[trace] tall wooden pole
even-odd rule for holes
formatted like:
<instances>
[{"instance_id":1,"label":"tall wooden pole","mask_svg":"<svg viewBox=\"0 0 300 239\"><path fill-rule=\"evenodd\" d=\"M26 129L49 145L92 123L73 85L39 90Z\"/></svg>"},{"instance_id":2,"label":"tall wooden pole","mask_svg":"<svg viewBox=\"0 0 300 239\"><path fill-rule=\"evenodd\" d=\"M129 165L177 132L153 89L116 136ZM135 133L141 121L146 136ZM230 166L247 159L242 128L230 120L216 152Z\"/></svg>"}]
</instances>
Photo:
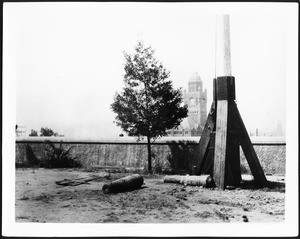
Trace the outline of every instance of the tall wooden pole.
<instances>
[{"instance_id":1,"label":"tall wooden pole","mask_svg":"<svg viewBox=\"0 0 300 239\"><path fill-rule=\"evenodd\" d=\"M231 76L231 58L230 37L230 22L229 15L219 15L218 17L217 15L216 38L216 75L217 77L226 76Z\"/></svg>"},{"instance_id":2,"label":"tall wooden pole","mask_svg":"<svg viewBox=\"0 0 300 239\"><path fill-rule=\"evenodd\" d=\"M213 102L199 142L200 159L197 165L195 165L195 174L211 174L217 187L224 190L226 185L238 185L241 181L240 158L240 147L241 145L248 162L252 173L257 184L261 186L268 184L255 152L241 117L238 111L235 100L235 79L231 73L230 31L230 22L229 15L217 16L216 47L216 79L214 79L214 85Z\"/></svg>"},{"instance_id":3,"label":"tall wooden pole","mask_svg":"<svg viewBox=\"0 0 300 239\"><path fill-rule=\"evenodd\" d=\"M225 188L225 180L226 158L227 149L228 129L228 99L218 97L219 96L217 93L217 101L216 124L215 144L214 157L214 170L213 168L214 179L216 186L223 189ZM217 36L216 63L216 67L217 85L219 82L218 77L231 77L231 65L230 42L230 26L229 15L223 15L221 16L217 16ZM228 87L224 85L223 88Z\"/></svg>"}]
</instances>

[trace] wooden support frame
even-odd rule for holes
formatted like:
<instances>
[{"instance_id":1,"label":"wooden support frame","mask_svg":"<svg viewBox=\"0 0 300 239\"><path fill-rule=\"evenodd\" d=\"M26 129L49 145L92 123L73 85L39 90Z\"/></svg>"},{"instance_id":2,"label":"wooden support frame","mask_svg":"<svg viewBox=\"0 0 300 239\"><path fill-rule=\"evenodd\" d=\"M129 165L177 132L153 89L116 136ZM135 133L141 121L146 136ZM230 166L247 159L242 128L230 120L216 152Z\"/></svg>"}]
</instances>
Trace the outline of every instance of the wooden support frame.
<instances>
[{"instance_id":1,"label":"wooden support frame","mask_svg":"<svg viewBox=\"0 0 300 239\"><path fill-rule=\"evenodd\" d=\"M235 103L234 108L235 106L235 112L237 119L237 130L239 133L239 143L241 146L245 155L246 159L248 163L252 174L257 185L264 186L267 184L267 181L263 170L261 166L258 158L251 142L250 138L248 134L245 126L240 115L237 107Z\"/></svg>"},{"instance_id":2,"label":"wooden support frame","mask_svg":"<svg viewBox=\"0 0 300 239\"><path fill-rule=\"evenodd\" d=\"M209 146L212 142L210 134L213 132L214 132L215 126L215 103L213 102L209 113L207 119L205 126L202 132L201 137L199 144L199 149L200 147L199 154L200 152L198 165L195 166L195 173L198 174L199 174L204 171L203 170L205 162L205 159L209 156L207 155L209 152Z\"/></svg>"},{"instance_id":3,"label":"wooden support frame","mask_svg":"<svg viewBox=\"0 0 300 239\"><path fill-rule=\"evenodd\" d=\"M196 165L196 173L198 175L209 172L213 178L217 187L224 190L227 185L238 186L241 181L240 158L240 145L242 148L257 186L266 186L267 181L244 124L237 107L235 100L235 78L230 76L214 78L214 100L199 142L200 155L198 165Z\"/></svg>"}]
</instances>

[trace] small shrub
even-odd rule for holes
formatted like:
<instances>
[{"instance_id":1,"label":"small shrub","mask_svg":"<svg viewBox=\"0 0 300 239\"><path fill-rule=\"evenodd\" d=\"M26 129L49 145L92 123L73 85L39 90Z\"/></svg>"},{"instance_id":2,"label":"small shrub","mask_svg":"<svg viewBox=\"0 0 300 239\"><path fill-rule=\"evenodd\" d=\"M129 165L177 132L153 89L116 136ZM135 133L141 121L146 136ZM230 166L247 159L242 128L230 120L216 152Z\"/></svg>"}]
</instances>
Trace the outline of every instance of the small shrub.
<instances>
[{"instance_id":1,"label":"small shrub","mask_svg":"<svg viewBox=\"0 0 300 239\"><path fill-rule=\"evenodd\" d=\"M179 174L185 174L189 172L189 163L188 158L187 156L189 152L188 141L179 141L179 143L178 143L174 141L169 141L170 144L168 145L171 151L171 154L167 156L167 159L169 163L170 167L170 168L174 173Z\"/></svg>"},{"instance_id":2,"label":"small shrub","mask_svg":"<svg viewBox=\"0 0 300 239\"><path fill-rule=\"evenodd\" d=\"M26 153L26 158L30 166L36 166L40 164L41 162L36 156L33 151L30 145L28 144L25 145Z\"/></svg>"},{"instance_id":3,"label":"small shrub","mask_svg":"<svg viewBox=\"0 0 300 239\"><path fill-rule=\"evenodd\" d=\"M154 172L160 174L161 174L163 170L162 169L161 165L157 164L154 166Z\"/></svg>"},{"instance_id":4,"label":"small shrub","mask_svg":"<svg viewBox=\"0 0 300 239\"><path fill-rule=\"evenodd\" d=\"M64 149L61 141L59 147L56 147L55 144L49 141L45 141L45 143L50 147L45 149L46 157L46 161L43 166L47 168L66 168L77 167L81 167L81 164L75 160L77 158L75 157L71 157L70 152L72 148L72 147L67 148L69 149Z\"/></svg>"},{"instance_id":5,"label":"small shrub","mask_svg":"<svg viewBox=\"0 0 300 239\"><path fill-rule=\"evenodd\" d=\"M241 174L249 174L249 171L245 165L241 164L240 166L241 172Z\"/></svg>"}]
</instances>

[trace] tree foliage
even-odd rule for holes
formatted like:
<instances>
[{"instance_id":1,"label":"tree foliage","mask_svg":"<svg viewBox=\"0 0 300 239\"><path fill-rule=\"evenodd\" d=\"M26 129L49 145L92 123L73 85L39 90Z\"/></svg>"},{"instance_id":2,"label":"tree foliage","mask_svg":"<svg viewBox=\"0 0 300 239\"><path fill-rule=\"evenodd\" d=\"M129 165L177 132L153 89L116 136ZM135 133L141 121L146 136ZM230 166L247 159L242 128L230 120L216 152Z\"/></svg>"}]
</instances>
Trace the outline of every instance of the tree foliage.
<instances>
[{"instance_id":1,"label":"tree foliage","mask_svg":"<svg viewBox=\"0 0 300 239\"><path fill-rule=\"evenodd\" d=\"M30 134L28 135L31 136L38 136L38 132L37 131L32 129Z\"/></svg>"},{"instance_id":2,"label":"tree foliage","mask_svg":"<svg viewBox=\"0 0 300 239\"><path fill-rule=\"evenodd\" d=\"M55 132L51 129L46 127L44 128L42 127L40 131L40 136L58 136L58 133Z\"/></svg>"},{"instance_id":3,"label":"tree foliage","mask_svg":"<svg viewBox=\"0 0 300 239\"><path fill-rule=\"evenodd\" d=\"M44 142L50 147L46 148L45 147L46 161L43 167L54 168L62 168L79 167L81 166L80 162L75 161L76 157L71 157L70 151L74 148L72 147L65 149L60 141L59 147L55 146L55 144L48 140Z\"/></svg>"},{"instance_id":4,"label":"tree foliage","mask_svg":"<svg viewBox=\"0 0 300 239\"><path fill-rule=\"evenodd\" d=\"M26 145L25 143L26 157L28 162L30 166L36 166L40 164L41 162L42 161L38 159L34 153L32 147L27 143Z\"/></svg>"},{"instance_id":5,"label":"tree foliage","mask_svg":"<svg viewBox=\"0 0 300 239\"><path fill-rule=\"evenodd\" d=\"M183 118L187 117L187 105L182 106L183 99L180 89L174 89L172 83L169 79L170 73L163 65L154 58L154 51L150 46L146 48L142 42L138 42L133 54L124 53L125 61L125 69L124 82L125 86L122 92L115 94L114 101L111 106L112 110L117 114L115 123L131 136L135 136L139 138L147 137L148 143L148 170L151 171L151 158L150 139L154 139L160 136L166 135L167 130L179 126Z\"/></svg>"}]
</instances>

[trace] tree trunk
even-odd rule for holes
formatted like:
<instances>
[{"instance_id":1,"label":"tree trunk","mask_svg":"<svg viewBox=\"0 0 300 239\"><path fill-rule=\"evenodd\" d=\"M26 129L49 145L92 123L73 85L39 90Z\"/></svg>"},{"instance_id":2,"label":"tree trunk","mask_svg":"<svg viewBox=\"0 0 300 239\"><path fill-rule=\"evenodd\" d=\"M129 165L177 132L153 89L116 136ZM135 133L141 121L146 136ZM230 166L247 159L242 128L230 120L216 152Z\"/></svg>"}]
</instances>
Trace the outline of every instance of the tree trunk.
<instances>
[{"instance_id":1,"label":"tree trunk","mask_svg":"<svg viewBox=\"0 0 300 239\"><path fill-rule=\"evenodd\" d=\"M147 138L147 142L148 156L148 172L151 173L152 173L151 157L151 141L150 141L151 139L148 135Z\"/></svg>"}]
</instances>

